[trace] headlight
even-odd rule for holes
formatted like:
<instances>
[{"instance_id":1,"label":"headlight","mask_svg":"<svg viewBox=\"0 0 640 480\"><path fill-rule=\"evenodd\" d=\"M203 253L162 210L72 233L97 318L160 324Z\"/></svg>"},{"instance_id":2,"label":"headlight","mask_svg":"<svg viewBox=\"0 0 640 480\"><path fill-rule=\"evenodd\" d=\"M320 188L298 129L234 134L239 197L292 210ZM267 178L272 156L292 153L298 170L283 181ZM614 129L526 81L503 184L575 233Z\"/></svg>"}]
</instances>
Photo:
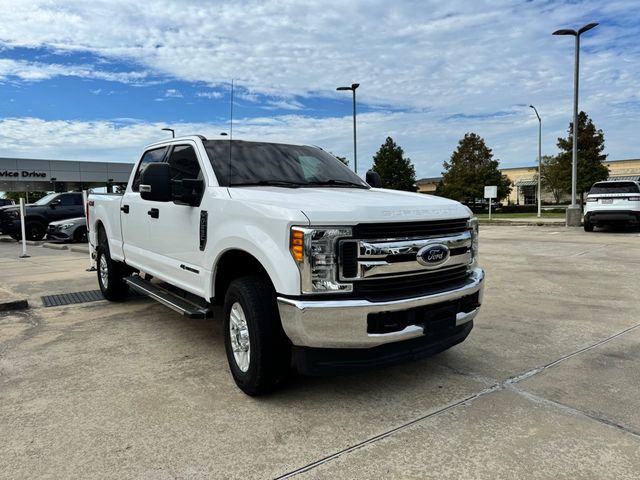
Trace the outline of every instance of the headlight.
<instances>
[{"instance_id":1,"label":"headlight","mask_svg":"<svg viewBox=\"0 0 640 480\"><path fill-rule=\"evenodd\" d=\"M57 230L65 230L73 227L74 225L75 224L68 223L67 224L63 224L57 227Z\"/></svg>"},{"instance_id":2,"label":"headlight","mask_svg":"<svg viewBox=\"0 0 640 480\"><path fill-rule=\"evenodd\" d=\"M11 219L16 219L20 217L20 215L19 211L15 210L11 210L11 211L6 212L7 217Z\"/></svg>"},{"instance_id":3,"label":"headlight","mask_svg":"<svg viewBox=\"0 0 640 480\"><path fill-rule=\"evenodd\" d=\"M302 287L302 293L330 293L351 292L353 288L352 284L338 282L338 258L337 249L338 239L352 236L352 228L338 227L315 228L297 227L292 227L290 239L290 251L300 271Z\"/></svg>"},{"instance_id":4,"label":"headlight","mask_svg":"<svg viewBox=\"0 0 640 480\"><path fill-rule=\"evenodd\" d=\"M468 226L471 232L472 243L471 248L474 266L477 261L478 256L479 252L479 224L478 219L474 217L468 220Z\"/></svg>"}]
</instances>

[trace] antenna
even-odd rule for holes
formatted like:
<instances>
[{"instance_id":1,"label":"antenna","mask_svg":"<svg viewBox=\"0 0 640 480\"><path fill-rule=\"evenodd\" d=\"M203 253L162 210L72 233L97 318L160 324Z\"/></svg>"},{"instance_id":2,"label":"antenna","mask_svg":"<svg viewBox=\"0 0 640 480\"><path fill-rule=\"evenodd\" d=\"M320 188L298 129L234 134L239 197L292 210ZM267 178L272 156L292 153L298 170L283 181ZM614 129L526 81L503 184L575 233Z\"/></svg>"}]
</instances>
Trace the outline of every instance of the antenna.
<instances>
[{"instance_id":1,"label":"antenna","mask_svg":"<svg viewBox=\"0 0 640 480\"><path fill-rule=\"evenodd\" d=\"M234 95L234 81L232 78L231 83L230 109L230 132L229 151L228 174L228 185L232 184L231 183L231 174L232 152L233 126L233 117Z\"/></svg>"}]
</instances>

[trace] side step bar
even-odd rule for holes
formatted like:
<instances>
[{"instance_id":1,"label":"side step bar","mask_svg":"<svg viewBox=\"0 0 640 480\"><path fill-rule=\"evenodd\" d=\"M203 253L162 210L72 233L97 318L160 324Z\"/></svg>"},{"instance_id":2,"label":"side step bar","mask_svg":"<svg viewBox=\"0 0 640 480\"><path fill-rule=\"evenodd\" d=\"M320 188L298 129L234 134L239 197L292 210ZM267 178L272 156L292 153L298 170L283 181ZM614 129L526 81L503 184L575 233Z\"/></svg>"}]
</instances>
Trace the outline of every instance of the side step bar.
<instances>
[{"instance_id":1,"label":"side step bar","mask_svg":"<svg viewBox=\"0 0 640 480\"><path fill-rule=\"evenodd\" d=\"M209 308L195 303L146 280L136 275L124 278L124 280L134 291L147 296L163 304L189 318L200 319L206 318L212 312Z\"/></svg>"}]
</instances>

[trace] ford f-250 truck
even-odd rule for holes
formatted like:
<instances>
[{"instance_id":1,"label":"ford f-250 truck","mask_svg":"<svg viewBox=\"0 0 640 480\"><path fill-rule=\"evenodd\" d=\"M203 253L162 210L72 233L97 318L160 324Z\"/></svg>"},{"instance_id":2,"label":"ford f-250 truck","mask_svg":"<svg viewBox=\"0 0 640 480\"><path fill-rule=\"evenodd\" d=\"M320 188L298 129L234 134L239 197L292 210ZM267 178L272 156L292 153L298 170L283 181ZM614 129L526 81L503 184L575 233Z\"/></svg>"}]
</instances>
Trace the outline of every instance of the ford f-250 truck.
<instances>
[{"instance_id":1,"label":"ford f-250 truck","mask_svg":"<svg viewBox=\"0 0 640 480\"><path fill-rule=\"evenodd\" d=\"M231 372L236 383L246 394L257 395L280 385L292 366L307 374L350 371L364 366L383 365L440 352L464 340L469 335L482 300L484 273L478 266L478 225L468 209L457 202L427 195L373 188L332 156L318 147L230 140L208 140L201 136L187 136L149 145L134 168L124 195L89 195L90 243L95 247L99 286L107 300L120 300L130 287L190 317L208 317L214 304L223 305L225 348Z\"/></svg>"}]
</instances>

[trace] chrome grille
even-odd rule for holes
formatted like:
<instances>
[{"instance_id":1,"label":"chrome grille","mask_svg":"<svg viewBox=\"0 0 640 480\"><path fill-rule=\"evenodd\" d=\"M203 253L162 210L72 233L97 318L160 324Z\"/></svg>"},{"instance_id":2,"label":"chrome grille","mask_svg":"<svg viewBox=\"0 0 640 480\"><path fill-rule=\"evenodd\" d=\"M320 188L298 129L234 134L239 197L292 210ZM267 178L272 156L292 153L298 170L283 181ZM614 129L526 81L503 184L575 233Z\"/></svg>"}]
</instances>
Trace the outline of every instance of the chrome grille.
<instances>
[{"instance_id":1,"label":"chrome grille","mask_svg":"<svg viewBox=\"0 0 640 480\"><path fill-rule=\"evenodd\" d=\"M426 294L448 288L457 283L464 282L468 276L474 260L472 250L472 233L468 225L468 219L428 222L377 224L362 224L354 227L354 238L342 240L340 244L340 265L339 276L342 281L354 283L354 294L367 298L378 299ZM427 246L447 246L450 255L442 264L430 265L418 258L418 253Z\"/></svg>"}]
</instances>

